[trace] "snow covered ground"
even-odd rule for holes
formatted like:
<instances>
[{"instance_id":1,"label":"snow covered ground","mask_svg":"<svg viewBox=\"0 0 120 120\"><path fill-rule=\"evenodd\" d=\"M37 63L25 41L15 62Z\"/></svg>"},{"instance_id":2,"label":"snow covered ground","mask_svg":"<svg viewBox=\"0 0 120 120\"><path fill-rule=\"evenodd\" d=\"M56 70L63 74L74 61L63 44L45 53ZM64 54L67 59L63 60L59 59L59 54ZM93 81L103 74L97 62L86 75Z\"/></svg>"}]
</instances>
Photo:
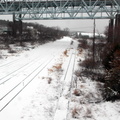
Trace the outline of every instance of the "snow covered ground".
<instances>
[{"instance_id":1,"label":"snow covered ground","mask_svg":"<svg viewBox=\"0 0 120 120\"><path fill-rule=\"evenodd\" d=\"M120 120L120 101L113 102L115 103L110 102L106 102L102 101L101 91L97 88L100 87L100 84L84 78L82 79L76 77L74 73L77 69L77 66L79 59L84 59L84 49L80 55L78 55L77 48L77 40L72 40L74 41L73 45L70 44L72 39L68 37L65 37L60 40L53 42L48 43L39 46L26 48L23 50L17 47L17 53L9 53L9 54L5 51L1 51L1 57L3 56L4 59L0 59L0 120ZM79 95L75 95L75 91L77 91Z\"/></svg>"}]
</instances>

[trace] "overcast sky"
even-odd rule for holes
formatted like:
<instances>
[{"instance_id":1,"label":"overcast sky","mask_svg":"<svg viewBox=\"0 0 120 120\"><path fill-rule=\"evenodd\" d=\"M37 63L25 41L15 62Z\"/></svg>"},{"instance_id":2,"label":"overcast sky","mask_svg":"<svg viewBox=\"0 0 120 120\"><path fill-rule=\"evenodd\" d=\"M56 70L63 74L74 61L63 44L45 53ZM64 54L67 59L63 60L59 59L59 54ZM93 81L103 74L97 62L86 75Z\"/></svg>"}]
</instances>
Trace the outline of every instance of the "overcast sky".
<instances>
[{"instance_id":1,"label":"overcast sky","mask_svg":"<svg viewBox=\"0 0 120 120\"><path fill-rule=\"evenodd\" d=\"M61 29L68 28L71 30L69 31L80 31L93 32L93 20L88 20L84 19L86 20L82 20L78 19L80 20L41 20L27 21L24 22L36 22L42 24L46 26L52 27L56 27L57 26L61 28ZM103 33L105 29L106 25L107 27L109 23L109 20L101 19L97 20L96 21L96 32ZM0 19L5 20L12 20L12 16L0 15Z\"/></svg>"}]
</instances>

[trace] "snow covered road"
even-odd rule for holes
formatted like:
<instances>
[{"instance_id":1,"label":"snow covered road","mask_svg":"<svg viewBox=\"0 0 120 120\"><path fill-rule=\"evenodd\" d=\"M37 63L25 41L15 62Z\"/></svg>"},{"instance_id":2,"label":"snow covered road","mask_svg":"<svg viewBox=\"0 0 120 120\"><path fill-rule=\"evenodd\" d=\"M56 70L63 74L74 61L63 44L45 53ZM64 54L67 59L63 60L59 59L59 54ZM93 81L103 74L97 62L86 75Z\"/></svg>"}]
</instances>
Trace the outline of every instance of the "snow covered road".
<instances>
[{"instance_id":1,"label":"snow covered road","mask_svg":"<svg viewBox=\"0 0 120 120\"><path fill-rule=\"evenodd\" d=\"M24 118L27 115L23 115L24 117L21 117L21 113L24 108L25 110L25 106L32 101L32 100L31 96L35 95L35 90L37 90L37 87L41 87L40 90L44 91L45 86L50 86L44 79L43 81L43 76L48 77L50 73L49 72L51 71L47 70L54 65L59 63L61 63L63 66L65 61L68 63L67 67L65 66L63 67L67 70L61 70L62 72L60 73L60 71L57 72L57 75L60 79L60 75L61 74L66 74L61 76L64 76L64 83L63 80L59 81L60 88L58 92L55 94L59 97L59 93L61 92L63 94L63 87L65 83L65 77L66 77L68 72L64 73L64 71L67 71L69 66L72 58L73 58L72 62L74 59L73 55L75 50L74 51L73 47L73 45L71 50L71 46L70 43L72 38L68 38L66 37L61 40L55 41L57 42L48 43L44 45L42 45L30 51L26 51L19 56L15 58L11 57L4 61L1 61L0 68L0 119L5 120L16 120L22 119L27 120L29 119L29 115L28 118ZM51 93L44 93L44 92L40 94L40 99L44 101L42 104L43 104L43 108L41 109L44 109L41 114L39 119L43 119L44 120L48 117L46 116L42 115L44 110L45 105L49 104L45 102L45 98L43 98L48 96L46 95ZM69 48L69 54L67 51L67 56L62 53ZM58 101L60 98L56 98L55 103L56 101L56 105L59 104ZM53 74L52 73L51 77L57 76ZM51 119L55 116L53 115L52 114ZM38 117L36 112L35 118L37 116ZM76 49L77 45L75 45L75 49ZM68 76L71 74L68 71L69 75ZM57 108L58 110L57 106L53 106ZM34 120L38 120L38 119L34 118L36 119ZM68 61L66 61L67 58Z\"/></svg>"}]
</instances>

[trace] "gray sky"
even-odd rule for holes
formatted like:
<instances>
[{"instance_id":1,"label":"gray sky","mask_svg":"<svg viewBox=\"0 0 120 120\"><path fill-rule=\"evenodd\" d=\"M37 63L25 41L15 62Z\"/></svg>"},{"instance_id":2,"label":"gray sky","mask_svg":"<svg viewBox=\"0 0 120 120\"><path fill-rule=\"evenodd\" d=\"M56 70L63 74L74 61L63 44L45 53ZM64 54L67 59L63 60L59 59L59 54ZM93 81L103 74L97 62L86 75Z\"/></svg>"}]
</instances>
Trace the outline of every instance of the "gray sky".
<instances>
[{"instance_id":1,"label":"gray sky","mask_svg":"<svg viewBox=\"0 0 120 120\"><path fill-rule=\"evenodd\" d=\"M36 22L42 24L46 26L52 27L56 27L57 26L61 28L61 29L68 28L71 30L69 31L80 31L93 32L93 20L88 20L84 19L86 20L41 20L27 21L24 22L33 22L35 23ZM108 26L109 20L101 19L97 20L96 21L96 32L103 33L105 29L106 26ZM12 20L12 16L6 15L0 15L0 19L7 20Z\"/></svg>"}]
</instances>

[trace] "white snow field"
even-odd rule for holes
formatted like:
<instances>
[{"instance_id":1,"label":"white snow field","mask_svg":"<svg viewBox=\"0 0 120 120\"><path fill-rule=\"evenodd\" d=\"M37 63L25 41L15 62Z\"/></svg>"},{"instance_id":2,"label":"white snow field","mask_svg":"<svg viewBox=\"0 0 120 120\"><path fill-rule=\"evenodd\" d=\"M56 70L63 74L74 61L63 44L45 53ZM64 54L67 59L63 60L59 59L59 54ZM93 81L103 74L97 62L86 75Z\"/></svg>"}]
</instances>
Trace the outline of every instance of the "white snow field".
<instances>
[{"instance_id":1,"label":"white snow field","mask_svg":"<svg viewBox=\"0 0 120 120\"><path fill-rule=\"evenodd\" d=\"M77 53L77 47L78 43L77 40L73 40L73 38L65 37L61 39L54 42L50 42L43 45L37 46L33 49L21 51L7 55L7 60L5 55L4 59L0 59L0 120L120 120L120 101L113 102L107 102L102 101L102 100L101 93L97 87L98 83L97 82L86 79L83 81L78 80L77 87L75 84L77 79L74 74L75 70L76 70L79 59L84 59L84 55L85 51L83 51L79 56ZM75 96L73 93L76 88L80 90L82 96ZM6 54L5 51L2 51L1 55ZM96 99L103 102L96 103ZM70 44L72 40L74 41L73 45ZM92 102L88 102L89 98Z\"/></svg>"}]
</instances>

